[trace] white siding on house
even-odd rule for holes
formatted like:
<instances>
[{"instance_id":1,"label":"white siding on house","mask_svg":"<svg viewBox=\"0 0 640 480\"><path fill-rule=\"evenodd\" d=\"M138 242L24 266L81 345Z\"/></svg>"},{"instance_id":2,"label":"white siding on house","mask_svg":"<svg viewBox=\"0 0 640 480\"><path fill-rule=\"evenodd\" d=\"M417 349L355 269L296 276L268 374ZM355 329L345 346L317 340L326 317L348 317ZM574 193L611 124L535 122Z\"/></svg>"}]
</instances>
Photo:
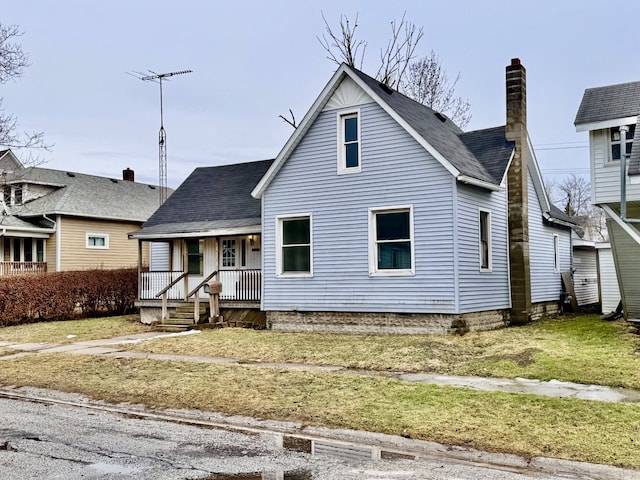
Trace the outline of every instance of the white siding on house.
<instances>
[{"instance_id":1,"label":"white siding on house","mask_svg":"<svg viewBox=\"0 0 640 480\"><path fill-rule=\"evenodd\" d=\"M600 290L602 313L605 314L616 310L621 298L618 283L613 256L610 243L596 245L598 261L598 274L600 286Z\"/></svg>"},{"instance_id":2,"label":"white siding on house","mask_svg":"<svg viewBox=\"0 0 640 480\"><path fill-rule=\"evenodd\" d=\"M263 195L263 310L446 313L456 313L455 239L452 224L454 206L455 179L375 103L361 105L361 173L337 175L336 116L339 109L322 112ZM399 206L412 206L414 224L415 276L369 276L369 209ZM313 276L304 278L276 277L276 216L312 214Z\"/></svg>"},{"instance_id":3,"label":"white siding on house","mask_svg":"<svg viewBox=\"0 0 640 480\"><path fill-rule=\"evenodd\" d=\"M458 276L461 313L497 309L510 309L507 223L506 192L490 192L464 184L458 184L457 214L458 244ZM490 271L481 271L480 266L479 241L479 212L481 208L490 212L491 234L492 267Z\"/></svg>"},{"instance_id":4,"label":"white siding on house","mask_svg":"<svg viewBox=\"0 0 640 480\"><path fill-rule=\"evenodd\" d=\"M608 129L590 131L590 147L592 182L592 197L595 204L620 203L620 161L612 162L608 162L608 152L610 147L608 139ZM640 200L640 185L632 185L627 180L627 200Z\"/></svg>"},{"instance_id":5,"label":"white siding on house","mask_svg":"<svg viewBox=\"0 0 640 480\"><path fill-rule=\"evenodd\" d=\"M573 264L574 268L573 281L576 298L579 306L595 304L599 301L598 292L598 280L595 248L574 248L573 253Z\"/></svg>"},{"instance_id":6,"label":"white siding on house","mask_svg":"<svg viewBox=\"0 0 640 480\"><path fill-rule=\"evenodd\" d=\"M528 199L530 264L531 286L531 297L533 303L553 301L559 300L561 289L561 272L569 270L571 266L571 235L568 229L552 227L543 223L543 215L530 174L528 180ZM560 266L558 273L554 268L554 235L558 235L559 240Z\"/></svg>"}]
</instances>

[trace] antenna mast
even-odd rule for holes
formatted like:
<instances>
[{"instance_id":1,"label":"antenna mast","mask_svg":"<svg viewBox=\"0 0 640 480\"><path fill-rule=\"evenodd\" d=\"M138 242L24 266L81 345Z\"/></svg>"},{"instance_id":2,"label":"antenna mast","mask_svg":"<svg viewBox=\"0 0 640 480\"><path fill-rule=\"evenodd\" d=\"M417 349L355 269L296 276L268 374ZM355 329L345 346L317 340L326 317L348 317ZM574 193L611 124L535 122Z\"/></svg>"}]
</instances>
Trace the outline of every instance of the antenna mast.
<instances>
[{"instance_id":1,"label":"antenna mast","mask_svg":"<svg viewBox=\"0 0 640 480\"><path fill-rule=\"evenodd\" d=\"M162 85L163 79L174 76L193 72L190 70L183 70L174 72L157 74L157 73L150 71L152 75L143 76L137 77L144 81L158 81L160 88L160 119L159 142L159 202L161 206L166 201L167 195L167 162L166 139L166 132L163 125L163 100Z\"/></svg>"}]
</instances>

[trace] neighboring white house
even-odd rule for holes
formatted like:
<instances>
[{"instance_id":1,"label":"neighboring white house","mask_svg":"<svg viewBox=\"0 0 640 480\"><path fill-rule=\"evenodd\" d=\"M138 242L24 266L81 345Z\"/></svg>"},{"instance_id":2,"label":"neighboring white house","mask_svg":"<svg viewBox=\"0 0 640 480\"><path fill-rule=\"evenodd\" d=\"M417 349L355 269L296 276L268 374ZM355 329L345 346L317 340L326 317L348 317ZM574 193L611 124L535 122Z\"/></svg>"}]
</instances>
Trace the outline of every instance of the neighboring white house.
<instances>
[{"instance_id":1,"label":"neighboring white house","mask_svg":"<svg viewBox=\"0 0 640 480\"><path fill-rule=\"evenodd\" d=\"M594 203L602 207L606 214L608 231L623 305L625 318L631 321L640 321L640 269L637 262L640 257L640 231L638 226L640 222L640 143L637 139L640 131L640 81L586 89L575 120L576 131L589 131L592 198Z\"/></svg>"},{"instance_id":2,"label":"neighboring white house","mask_svg":"<svg viewBox=\"0 0 640 480\"><path fill-rule=\"evenodd\" d=\"M443 332L493 328L510 323L525 323L545 313L557 312L561 288L561 272L571 269L571 220L549 202L526 128L526 71L517 58L506 68L507 122L505 126L464 133L445 116L412 100L359 71L343 64L335 73L251 195L262 200L262 251L263 287L261 308L267 312L267 323L274 329L393 332Z\"/></svg>"},{"instance_id":3,"label":"neighboring white house","mask_svg":"<svg viewBox=\"0 0 640 480\"><path fill-rule=\"evenodd\" d=\"M601 304L601 313L606 314L615 311L621 299L615 267L610 243L596 243L598 263L599 293Z\"/></svg>"}]
</instances>

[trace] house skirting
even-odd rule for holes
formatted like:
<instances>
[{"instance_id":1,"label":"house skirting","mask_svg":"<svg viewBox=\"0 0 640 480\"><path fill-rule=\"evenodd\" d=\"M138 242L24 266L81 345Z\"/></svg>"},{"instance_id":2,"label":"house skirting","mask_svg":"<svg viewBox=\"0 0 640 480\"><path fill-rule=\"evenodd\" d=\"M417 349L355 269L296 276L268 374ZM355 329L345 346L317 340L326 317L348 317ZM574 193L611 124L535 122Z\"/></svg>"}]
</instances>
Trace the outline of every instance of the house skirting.
<instances>
[{"instance_id":1,"label":"house skirting","mask_svg":"<svg viewBox=\"0 0 640 480\"><path fill-rule=\"evenodd\" d=\"M363 334L438 334L465 333L469 331L491 330L505 327L508 323L509 310L493 310L488 311L454 315L438 314L363 313L343 312L310 312L288 311L267 311L267 328L282 331L313 332Z\"/></svg>"},{"instance_id":2,"label":"house skirting","mask_svg":"<svg viewBox=\"0 0 640 480\"><path fill-rule=\"evenodd\" d=\"M560 308L560 304L558 300L554 301L541 302L532 304L532 308L531 319L534 321L546 316L555 316L561 313Z\"/></svg>"}]
</instances>

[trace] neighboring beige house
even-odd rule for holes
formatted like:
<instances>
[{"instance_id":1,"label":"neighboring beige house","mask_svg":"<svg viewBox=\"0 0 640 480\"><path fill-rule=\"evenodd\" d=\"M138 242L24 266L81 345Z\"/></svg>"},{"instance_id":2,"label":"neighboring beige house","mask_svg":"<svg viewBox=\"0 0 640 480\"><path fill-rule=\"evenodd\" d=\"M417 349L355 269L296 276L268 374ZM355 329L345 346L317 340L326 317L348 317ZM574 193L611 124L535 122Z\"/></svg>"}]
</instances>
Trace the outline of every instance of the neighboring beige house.
<instances>
[{"instance_id":1,"label":"neighboring beige house","mask_svg":"<svg viewBox=\"0 0 640 480\"><path fill-rule=\"evenodd\" d=\"M135 183L132 169L124 169L122 179L107 178L79 173L35 167L24 168L10 152L0 152L0 183L0 275L30 272L46 272L103 268L107 269L133 267L138 264L139 256L137 245L128 240L128 233L139 229L158 207L160 194L154 185ZM148 263L148 248L140 252L141 263Z\"/></svg>"}]
</instances>

